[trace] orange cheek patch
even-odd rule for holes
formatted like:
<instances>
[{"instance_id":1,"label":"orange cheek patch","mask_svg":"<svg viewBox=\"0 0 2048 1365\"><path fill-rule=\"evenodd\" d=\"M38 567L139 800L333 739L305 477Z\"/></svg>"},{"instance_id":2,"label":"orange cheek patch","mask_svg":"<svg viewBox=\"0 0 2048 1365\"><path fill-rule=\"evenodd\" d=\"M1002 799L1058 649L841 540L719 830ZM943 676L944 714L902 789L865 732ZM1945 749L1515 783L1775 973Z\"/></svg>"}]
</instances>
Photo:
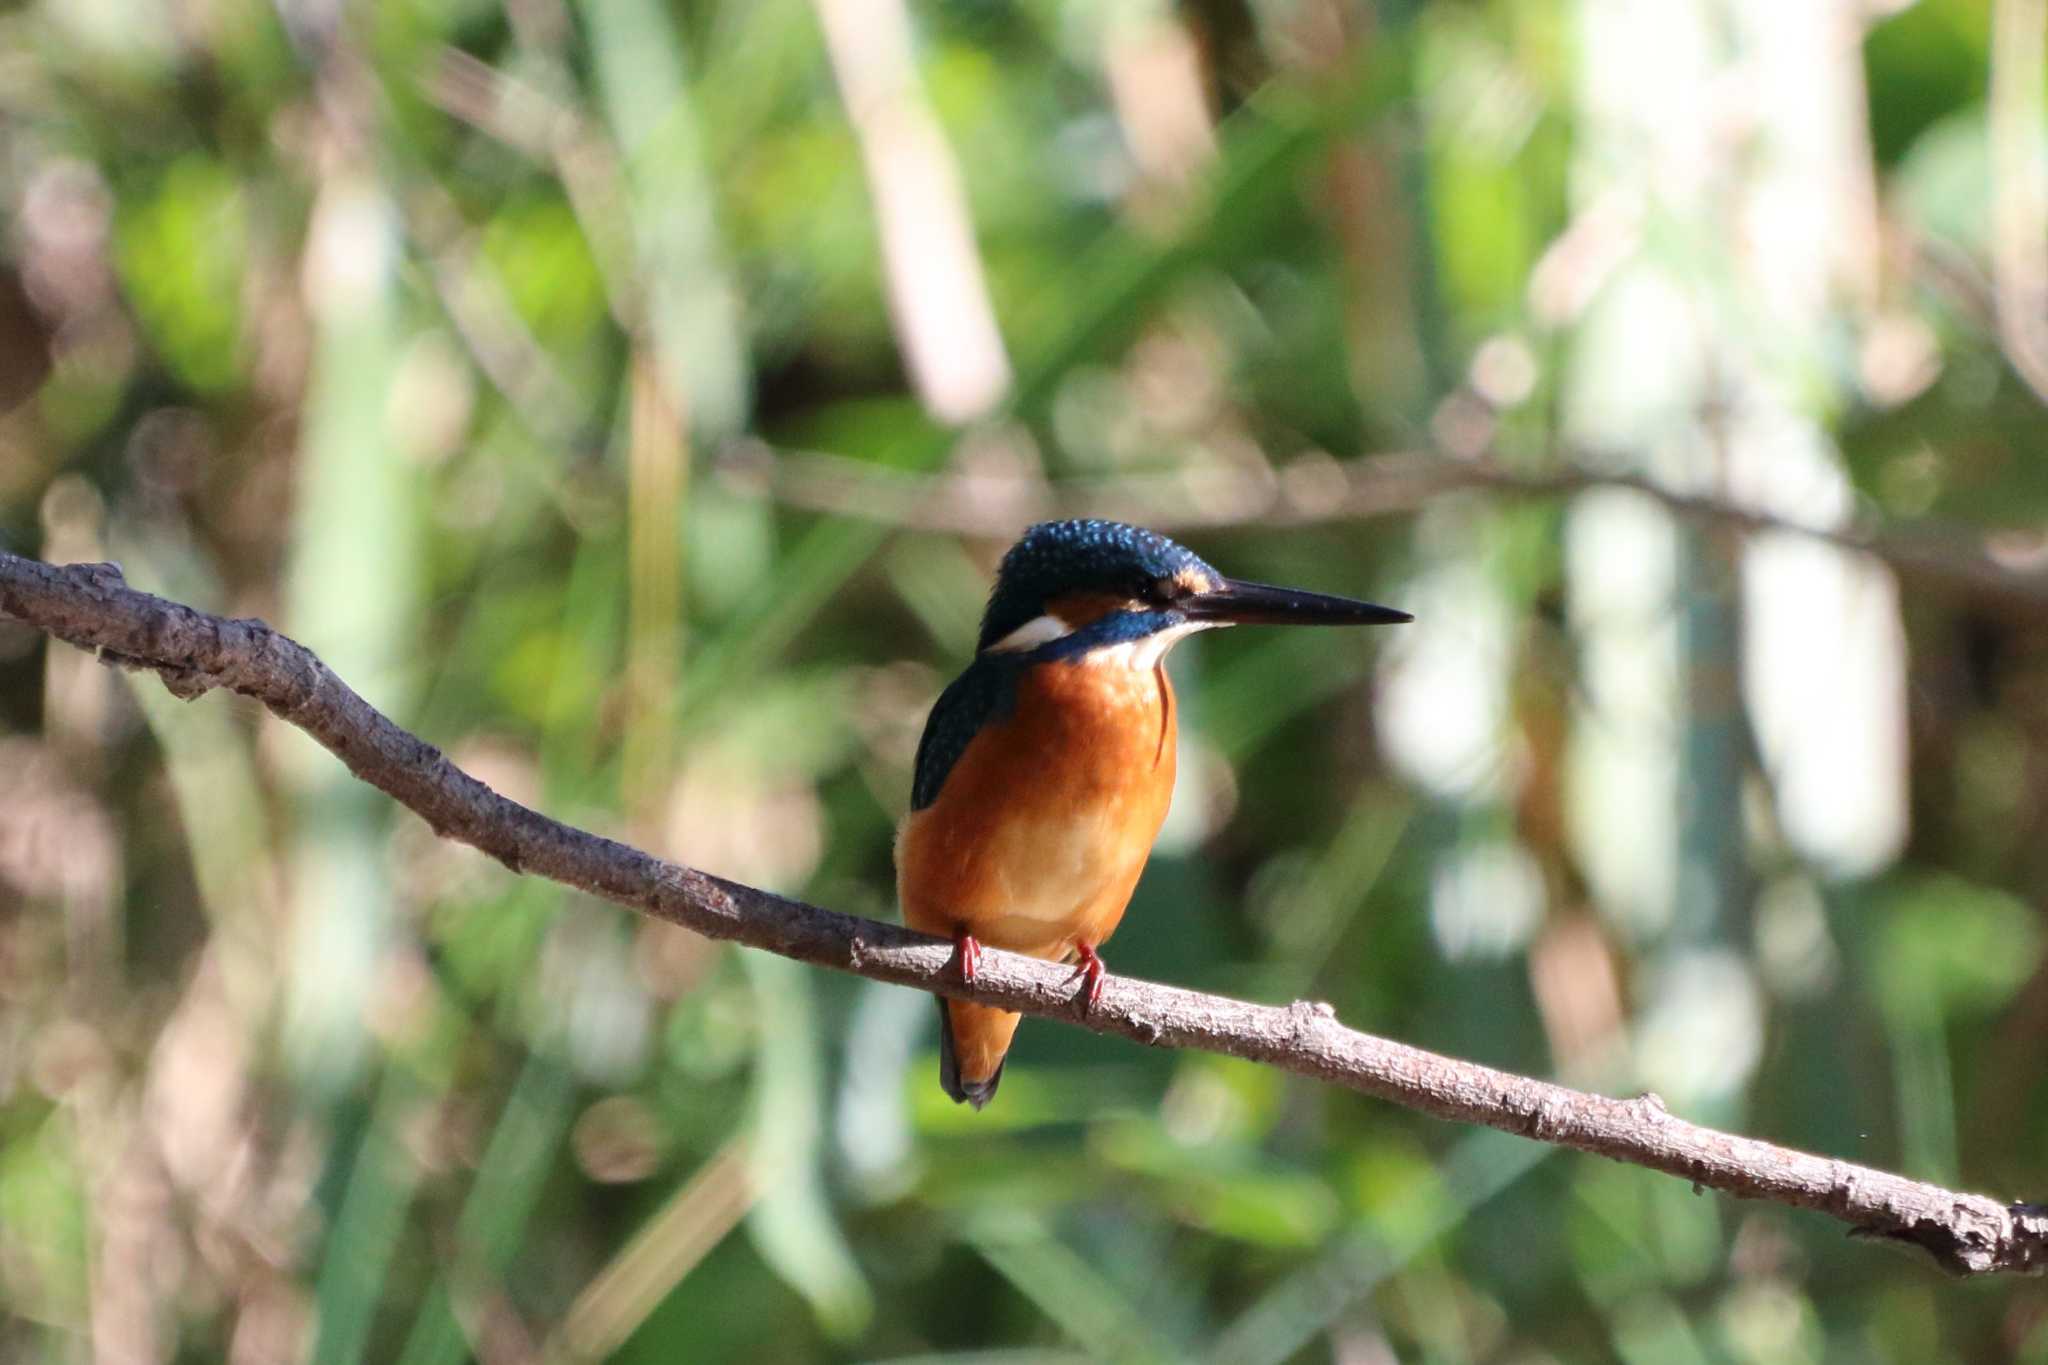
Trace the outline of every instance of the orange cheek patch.
<instances>
[{"instance_id":1,"label":"orange cheek patch","mask_svg":"<svg viewBox=\"0 0 2048 1365\"><path fill-rule=\"evenodd\" d=\"M1128 598L1113 594L1089 592L1075 592L1061 595L1048 600L1046 611L1076 630L1115 612L1140 609L1140 604Z\"/></svg>"}]
</instances>

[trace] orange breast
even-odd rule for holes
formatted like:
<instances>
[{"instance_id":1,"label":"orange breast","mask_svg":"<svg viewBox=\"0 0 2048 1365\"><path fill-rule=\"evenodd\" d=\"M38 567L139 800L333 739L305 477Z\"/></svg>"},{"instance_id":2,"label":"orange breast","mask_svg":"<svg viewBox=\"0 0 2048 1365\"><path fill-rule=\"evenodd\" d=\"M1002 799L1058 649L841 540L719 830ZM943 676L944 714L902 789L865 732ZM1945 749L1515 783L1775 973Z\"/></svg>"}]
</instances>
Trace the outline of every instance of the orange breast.
<instances>
[{"instance_id":1,"label":"orange breast","mask_svg":"<svg viewBox=\"0 0 2048 1365\"><path fill-rule=\"evenodd\" d=\"M899 894L908 925L947 937L963 930L985 943L1048 958L1066 957L1076 943L1099 944L1110 936L1123 913L1169 806L1175 770L1175 702L1163 667L1137 668L1114 656L1106 660L1037 664L1019 680L1015 706L1005 720L982 729L962 752L935 801L906 820L897 847Z\"/></svg>"}]
</instances>

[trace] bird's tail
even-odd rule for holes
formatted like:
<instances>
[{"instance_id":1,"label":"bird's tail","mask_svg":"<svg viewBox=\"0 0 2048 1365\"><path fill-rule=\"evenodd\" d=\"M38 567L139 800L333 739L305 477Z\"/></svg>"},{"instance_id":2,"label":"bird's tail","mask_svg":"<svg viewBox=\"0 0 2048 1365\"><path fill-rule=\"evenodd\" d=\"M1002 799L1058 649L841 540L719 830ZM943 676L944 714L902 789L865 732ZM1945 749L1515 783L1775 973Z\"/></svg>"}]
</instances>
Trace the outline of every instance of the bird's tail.
<instances>
[{"instance_id":1,"label":"bird's tail","mask_svg":"<svg viewBox=\"0 0 2048 1365\"><path fill-rule=\"evenodd\" d=\"M941 1016L940 1076L943 1089L957 1103L969 1103L979 1110L993 1097L999 1082L1010 1043L1021 1018L1017 1013L991 1007L939 997L937 1001Z\"/></svg>"}]
</instances>

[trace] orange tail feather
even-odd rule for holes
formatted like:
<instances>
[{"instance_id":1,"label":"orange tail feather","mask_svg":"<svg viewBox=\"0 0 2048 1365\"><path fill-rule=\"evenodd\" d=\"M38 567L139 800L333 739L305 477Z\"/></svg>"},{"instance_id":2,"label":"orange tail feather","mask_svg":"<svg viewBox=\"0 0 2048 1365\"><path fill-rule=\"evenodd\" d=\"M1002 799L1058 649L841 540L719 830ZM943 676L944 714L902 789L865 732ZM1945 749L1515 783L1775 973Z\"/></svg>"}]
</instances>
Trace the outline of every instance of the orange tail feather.
<instances>
[{"instance_id":1,"label":"orange tail feather","mask_svg":"<svg viewBox=\"0 0 2048 1365\"><path fill-rule=\"evenodd\" d=\"M1022 1016L993 1007L938 998L941 1021L940 1077L943 1089L957 1103L970 1103L979 1110L993 1097L999 1083L1006 1056Z\"/></svg>"}]
</instances>

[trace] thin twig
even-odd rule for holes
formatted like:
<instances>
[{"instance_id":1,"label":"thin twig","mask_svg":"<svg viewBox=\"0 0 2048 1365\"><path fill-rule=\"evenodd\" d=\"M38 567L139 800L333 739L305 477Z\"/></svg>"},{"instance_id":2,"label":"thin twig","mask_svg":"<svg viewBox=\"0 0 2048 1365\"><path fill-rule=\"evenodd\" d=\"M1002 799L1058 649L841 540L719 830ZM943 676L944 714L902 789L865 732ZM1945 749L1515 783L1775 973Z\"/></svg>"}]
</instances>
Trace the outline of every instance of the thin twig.
<instances>
[{"instance_id":1,"label":"thin twig","mask_svg":"<svg viewBox=\"0 0 2048 1365\"><path fill-rule=\"evenodd\" d=\"M2010 568L1994 559L1966 531L1932 525L1906 528L1832 527L1801 522L1719 498L1679 491L1643 476L1571 464L1539 471L1518 469L1491 458L1464 459L1407 451L1312 461L1300 470L1210 470L1051 482L1030 476L975 473L908 474L837 455L772 450L747 441L727 450L719 470L729 483L804 509L919 529L1008 540L1027 522L1053 516L1095 515L1136 522L1168 531L1315 525L1413 513L1441 498L1463 491L1526 498L1559 497L1609 488L1638 492L1686 518L1728 525L1748 533L1785 533L1873 556L1909 581L1995 609L2037 618L2048 612L2048 573Z\"/></svg>"},{"instance_id":2,"label":"thin twig","mask_svg":"<svg viewBox=\"0 0 2048 1365\"><path fill-rule=\"evenodd\" d=\"M113 564L54 566L0 552L0 613L119 665L156 671L181 698L222 687L256 699L335 753L355 774L409 807L442 835L486 852L516 872L531 872L693 930L873 979L1063 1020L1156 1046L1195 1048L1259 1062L1391 1101L1445 1120L1476 1123L1669 1173L1732 1195L1824 1212L1860 1233L1919 1247L1956 1274L2039 1271L2048 1266L2048 1206L2005 1203L1691 1124L1670 1114L1653 1094L1625 1100L1589 1094L1434 1054L1345 1028L1325 1004L1260 1005L1122 977L1106 977L1099 1005L1081 1006L1067 967L988 950L972 988L960 982L945 941L787 899L650 856L635 848L567 826L499 795L373 708L307 649L258 621L217 617L131 589Z\"/></svg>"}]
</instances>

